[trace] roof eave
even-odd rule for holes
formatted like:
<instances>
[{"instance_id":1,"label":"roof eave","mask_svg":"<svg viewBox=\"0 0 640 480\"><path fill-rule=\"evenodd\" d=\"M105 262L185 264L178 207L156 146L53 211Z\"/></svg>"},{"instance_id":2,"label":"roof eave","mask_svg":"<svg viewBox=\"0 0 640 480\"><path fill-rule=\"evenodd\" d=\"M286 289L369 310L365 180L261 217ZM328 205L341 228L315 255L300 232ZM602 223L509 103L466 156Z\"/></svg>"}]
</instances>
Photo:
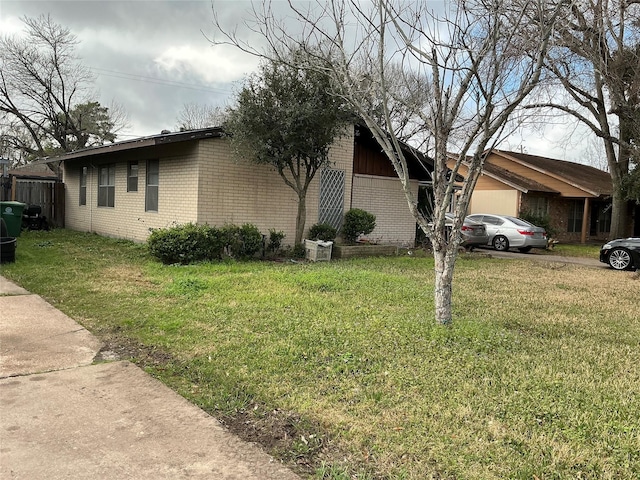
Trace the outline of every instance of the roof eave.
<instances>
[{"instance_id":1,"label":"roof eave","mask_svg":"<svg viewBox=\"0 0 640 480\"><path fill-rule=\"evenodd\" d=\"M41 160L44 163L51 163L79 159L91 156L139 149L143 148L196 140L221 137L224 131L219 127L211 128L181 132L168 133L105 145L88 148Z\"/></svg>"},{"instance_id":2,"label":"roof eave","mask_svg":"<svg viewBox=\"0 0 640 480\"><path fill-rule=\"evenodd\" d=\"M595 197L606 196L611 195L611 193L598 192L569 180L567 178L531 164L531 163L525 161L508 154L508 152L497 150L493 150L492 153L502 156L522 165L544 174L561 181L573 187L583 191Z\"/></svg>"}]
</instances>

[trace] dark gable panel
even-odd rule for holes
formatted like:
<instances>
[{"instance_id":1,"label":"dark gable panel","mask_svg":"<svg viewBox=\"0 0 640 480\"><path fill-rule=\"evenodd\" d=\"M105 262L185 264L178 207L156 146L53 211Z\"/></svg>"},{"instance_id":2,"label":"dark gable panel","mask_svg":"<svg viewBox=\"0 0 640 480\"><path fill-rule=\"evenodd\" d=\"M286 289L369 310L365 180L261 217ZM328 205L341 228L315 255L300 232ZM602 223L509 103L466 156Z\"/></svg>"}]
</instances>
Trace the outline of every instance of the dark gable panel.
<instances>
[{"instance_id":1,"label":"dark gable panel","mask_svg":"<svg viewBox=\"0 0 640 480\"><path fill-rule=\"evenodd\" d=\"M356 128L354 151L354 174L359 174L376 176L397 178L397 174L392 164L378 143L370 132L366 127L358 126ZM430 172L433 168L432 162L423 156L418 157L419 154L412 153L407 146L403 151L408 164L410 178L423 181L427 181L431 179L429 174L425 169L423 163Z\"/></svg>"},{"instance_id":2,"label":"dark gable panel","mask_svg":"<svg viewBox=\"0 0 640 480\"><path fill-rule=\"evenodd\" d=\"M396 177L396 173L390 161L375 142L362 142L358 138L355 143L354 154L354 173L387 177Z\"/></svg>"}]
</instances>

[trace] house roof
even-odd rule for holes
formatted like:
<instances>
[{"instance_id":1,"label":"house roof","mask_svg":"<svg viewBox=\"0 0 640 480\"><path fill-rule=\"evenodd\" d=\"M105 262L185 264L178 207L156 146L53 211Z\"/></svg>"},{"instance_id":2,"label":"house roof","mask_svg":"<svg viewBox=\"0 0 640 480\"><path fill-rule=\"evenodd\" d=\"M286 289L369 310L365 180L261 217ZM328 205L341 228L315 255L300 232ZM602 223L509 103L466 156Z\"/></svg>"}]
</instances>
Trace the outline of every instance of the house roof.
<instances>
[{"instance_id":1,"label":"house roof","mask_svg":"<svg viewBox=\"0 0 640 480\"><path fill-rule=\"evenodd\" d=\"M221 127L203 129L178 132L166 132L156 135L138 138L115 143L82 149L58 156L45 159L43 162L49 163L83 158L88 156L99 155L115 152L169 144L197 140L207 138L221 137L224 134Z\"/></svg>"},{"instance_id":2,"label":"house roof","mask_svg":"<svg viewBox=\"0 0 640 480\"><path fill-rule=\"evenodd\" d=\"M48 164L58 162L83 159L90 156L101 155L117 152L121 152L176 143L209 138L223 137L224 132L222 127L210 128L180 132L166 132L156 135L138 138L106 145L86 148L54 157L47 158L34 163ZM416 178L427 175L424 171L429 168L433 169L433 161L427 156L406 144L401 142L401 147L406 155L412 171L416 173ZM355 127L366 131L371 135L367 127L362 124Z\"/></svg>"},{"instance_id":3,"label":"house roof","mask_svg":"<svg viewBox=\"0 0 640 480\"><path fill-rule=\"evenodd\" d=\"M492 152L545 174L565 182L575 187L590 193L595 196L612 195L613 189L610 174L596 168L582 164L522 153L497 150L493 150Z\"/></svg>"},{"instance_id":4,"label":"house roof","mask_svg":"<svg viewBox=\"0 0 640 480\"><path fill-rule=\"evenodd\" d=\"M527 193L531 191L549 193L559 194L560 192L543 184L536 181L517 174L501 167L486 162L483 168L483 174L503 182L524 193Z\"/></svg>"},{"instance_id":5,"label":"house roof","mask_svg":"<svg viewBox=\"0 0 640 480\"><path fill-rule=\"evenodd\" d=\"M58 175L45 163L32 163L7 170L9 175L21 178L42 180L43 179L50 180L58 178Z\"/></svg>"}]
</instances>

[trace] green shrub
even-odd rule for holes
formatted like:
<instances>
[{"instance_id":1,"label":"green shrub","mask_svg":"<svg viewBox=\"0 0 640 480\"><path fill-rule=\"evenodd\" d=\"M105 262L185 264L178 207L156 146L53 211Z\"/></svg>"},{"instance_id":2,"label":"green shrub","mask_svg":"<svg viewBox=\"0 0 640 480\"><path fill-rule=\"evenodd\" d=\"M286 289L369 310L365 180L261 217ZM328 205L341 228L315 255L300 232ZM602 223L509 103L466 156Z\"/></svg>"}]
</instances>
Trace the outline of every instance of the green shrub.
<instances>
[{"instance_id":1,"label":"green shrub","mask_svg":"<svg viewBox=\"0 0 640 480\"><path fill-rule=\"evenodd\" d=\"M333 227L327 223L319 223L312 226L309 231L309 239L311 240L334 241L337 235L337 230Z\"/></svg>"},{"instance_id":2,"label":"green shrub","mask_svg":"<svg viewBox=\"0 0 640 480\"><path fill-rule=\"evenodd\" d=\"M274 229L269 229L269 242L267 248L270 252L277 252L281 249L282 245L282 241L286 235L281 231L277 231Z\"/></svg>"},{"instance_id":3,"label":"green shrub","mask_svg":"<svg viewBox=\"0 0 640 480\"><path fill-rule=\"evenodd\" d=\"M305 247L303 243L301 243L295 245L292 250L291 253L292 258L302 259L306 256L306 252Z\"/></svg>"},{"instance_id":4,"label":"green shrub","mask_svg":"<svg viewBox=\"0 0 640 480\"><path fill-rule=\"evenodd\" d=\"M256 254L263 246L262 235L255 225L247 224L240 227L233 225L227 225L222 228L218 228L207 225L198 225L190 223L169 228L153 230L147 242L150 253L165 264L172 264L176 263L187 264L202 261L210 261L222 259L226 250L229 255L238 258L248 258Z\"/></svg>"},{"instance_id":5,"label":"green shrub","mask_svg":"<svg viewBox=\"0 0 640 480\"><path fill-rule=\"evenodd\" d=\"M239 255L241 258L254 256L258 252L260 251L264 244L263 236L256 226L252 224L244 224L240 229L242 244L243 248Z\"/></svg>"},{"instance_id":6,"label":"green shrub","mask_svg":"<svg viewBox=\"0 0 640 480\"><path fill-rule=\"evenodd\" d=\"M544 228L546 232L548 237L553 237L556 233L556 231L551 225L550 215L538 215L526 210L520 212L520 218L533 224L540 227Z\"/></svg>"},{"instance_id":7,"label":"green shrub","mask_svg":"<svg viewBox=\"0 0 640 480\"><path fill-rule=\"evenodd\" d=\"M349 243L355 243L357 239L360 235L366 235L372 232L376 225L376 216L361 209L351 209L345 214L343 226L341 232L345 241Z\"/></svg>"},{"instance_id":8,"label":"green shrub","mask_svg":"<svg viewBox=\"0 0 640 480\"><path fill-rule=\"evenodd\" d=\"M246 258L251 257L257 253L263 246L263 239L262 235L256 226L251 224L245 224L241 227L231 224L227 224L221 230L227 252L228 255L237 258Z\"/></svg>"},{"instance_id":9,"label":"green shrub","mask_svg":"<svg viewBox=\"0 0 640 480\"><path fill-rule=\"evenodd\" d=\"M214 227L190 223L167 228L153 230L147 241L150 253L161 261L166 264L180 263L185 264L201 261L217 259L221 257L223 244L219 230Z\"/></svg>"}]
</instances>

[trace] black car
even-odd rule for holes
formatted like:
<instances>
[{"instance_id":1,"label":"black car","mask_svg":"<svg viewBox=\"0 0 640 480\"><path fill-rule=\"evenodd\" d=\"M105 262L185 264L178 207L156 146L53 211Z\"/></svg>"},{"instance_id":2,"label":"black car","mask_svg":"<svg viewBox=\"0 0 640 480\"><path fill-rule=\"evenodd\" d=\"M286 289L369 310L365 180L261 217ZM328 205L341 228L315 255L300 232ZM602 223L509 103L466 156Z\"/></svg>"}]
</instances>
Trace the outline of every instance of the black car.
<instances>
[{"instance_id":1,"label":"black car","mask_svg":"<svg viewBox=\"0 0 640 480\"><path fill-rule=\"evenodd\" d=\"M609 264L613 269L620 270L640 269L640 238L628 238L626 239L618 239L610 241L601 248L600 255L600 261Z\"/></svg>"}]
</instances>

